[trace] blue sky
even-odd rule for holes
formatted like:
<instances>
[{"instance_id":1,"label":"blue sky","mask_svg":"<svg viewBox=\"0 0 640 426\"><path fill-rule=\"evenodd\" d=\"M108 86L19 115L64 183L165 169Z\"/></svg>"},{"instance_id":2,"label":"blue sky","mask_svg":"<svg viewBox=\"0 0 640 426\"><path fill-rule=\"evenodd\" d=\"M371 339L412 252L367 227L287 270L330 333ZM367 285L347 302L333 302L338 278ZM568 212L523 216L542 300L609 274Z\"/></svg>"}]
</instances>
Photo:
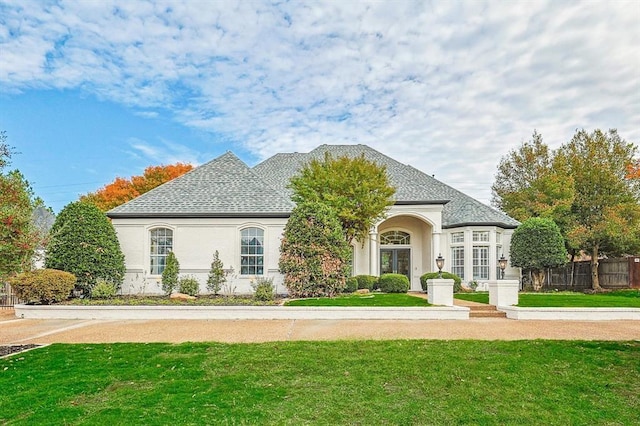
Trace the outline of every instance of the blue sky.
<instances>
[{"instance_id":1,"label":"blue sky","mask_svg":"<svg viewBox=\"0 0 640 426\"><path fill-rule=\"evenodd\" d=\"M640 3L628 1L463 1L408 1L220 2L0 1L0 127L20 153L12 162L32 183L37 195L57 211L83 193L98 189L118 176L140 174L146 166L182 161L200 165L230 149L251 166L278 152L306 152L323 143L363 143L430 174L487 204L499 158L522 143L537 129L552 148L568 141L577 129L616 128L624 139L638 144L640 133Z\"/></svg>"}]
</instances>

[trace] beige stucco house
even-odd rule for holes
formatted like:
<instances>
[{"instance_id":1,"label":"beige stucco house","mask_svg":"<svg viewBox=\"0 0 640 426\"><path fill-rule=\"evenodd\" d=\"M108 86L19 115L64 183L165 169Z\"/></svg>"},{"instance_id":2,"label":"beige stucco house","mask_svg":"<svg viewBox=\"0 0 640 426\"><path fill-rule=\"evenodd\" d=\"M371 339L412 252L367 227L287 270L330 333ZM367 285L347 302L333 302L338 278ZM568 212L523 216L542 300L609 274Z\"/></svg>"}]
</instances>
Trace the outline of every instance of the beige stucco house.
<instances>
[{"instance_id":1,"label":"beige stucco house","mask_svg":"<svg viewBox=\"0 0 640 426\"><path fill-rule=\"evenodd\" d=\"M307 162L314 158L322 159L326 151L335 157L363 155L368 159L386 166L391 182L396 188L396 201L385 218L374 226L366 241L354 244L354 274L380 275L391 271L409 276L412 290L421 290L419 277L426 272L436 271L435 258L441 253L445 260L445 269L462 277L464 282L496 280L498 274L497 259L503 254L508 257L511 234L519 223L508 216L472 198L412 167L401 163L365 145L323 145L308 153L292 153L278 154L251 168L229 152L107 213L112 220L125 255L127 271L122 293L161 293L160 280L167 253L172 250L180 260L181 274L197 276L204 293L213 253L218 250L226 268L231 271L228 277L228 286L237 293L251 293L251 282L258 276L272 277L279 292L285 292L278 268L280 239L293 206L287 186L290 178ZM519 270L507 267L506 278L519 276Z\"/></svg>"}]
</instances>

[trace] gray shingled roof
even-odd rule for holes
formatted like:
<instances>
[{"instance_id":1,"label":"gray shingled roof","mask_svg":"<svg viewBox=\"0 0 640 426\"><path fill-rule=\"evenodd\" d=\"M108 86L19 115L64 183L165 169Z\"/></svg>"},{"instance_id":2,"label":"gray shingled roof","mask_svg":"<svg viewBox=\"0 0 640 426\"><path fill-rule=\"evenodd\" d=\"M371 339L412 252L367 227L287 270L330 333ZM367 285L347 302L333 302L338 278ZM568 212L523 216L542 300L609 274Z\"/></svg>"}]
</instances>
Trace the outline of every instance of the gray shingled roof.
<instances>
[{"instance_id":1,"label":"gray shingled roof","mask_svg":"<svg viewBox=\"0 0 640 426\"><path fill-rule=\"evenodd\" d=\"M411 166L405 165L365 145L322 145L308 153L289 153L277 154L250 169L239 159L229 152L131 201L108 212L109 217L131 217L204 216L213 217L236 216L254 217L275 216L287 216L294 206L287 186L291 177L306 163L313 159L322 159L327 151L334 157L363 155L368 159L386 167L392 184L396 187L396 203L443 204L443 226L447 228L472 224L493 224L504 227L516 227L519 223L508 216L460 192Z\"/></svg>"},{"instance_id":2,"label":"gray shingled roof","mask_svg":"<svg viewBox=\"0 0 640 426\"><path fill-rule=\"evenodd\" d=\"M365 145L322 145L308 153L278 154L255 166L253 170L273 187L290 194L286 187L290 179L300 168L304 164L313 159L323 159L326 151L334 157L347 156L353 157L361 155L368 159L386 167L391 182L397 189L395 197L397 203L416 203L445 204L443 210L443 226L447 228L472 224L493 224L510 228L516 227L519 223L511 217L476 200L424 173L411 166L405 165Z\"/></svg>"},{"instance_id":3,"label":"gray shingled roof","mask_svg":"<svg viewBox=\"0 0 640 426\"><path fill-rule=\"evenodd\" d=\"M228 152L221 156L124 204L113 209L107 213L109 217L162 217L185 216L223 217L232 216L259 217L272 216L287 217L295 205L288 196L264 183L263 179L255 174L249 167L232 153Z\"/></svg>"}]
</instances>

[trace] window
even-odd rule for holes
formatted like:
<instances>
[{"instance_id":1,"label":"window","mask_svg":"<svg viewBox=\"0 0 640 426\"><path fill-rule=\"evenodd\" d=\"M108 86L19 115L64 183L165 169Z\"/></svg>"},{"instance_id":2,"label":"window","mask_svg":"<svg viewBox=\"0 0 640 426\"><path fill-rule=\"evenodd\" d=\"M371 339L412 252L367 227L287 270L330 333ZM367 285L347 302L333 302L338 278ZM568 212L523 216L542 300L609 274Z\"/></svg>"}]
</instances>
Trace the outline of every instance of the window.
<instances>
[{"instance_id":1,"label":"window","mask_svg":"<svg viewBox=\"0 0 640 426\"><path fill-rule=\"evenodd\" d=\"M246 228L241 231L241 266L240 271L241 275L264 275L264 230L257 228Z\"/></svg>"},{"instance_id":2,"label":"window","mask_svg":"<svg viewBox=\"0 0 640 426\"><path fill-rule=\"evenodd\" d=\"M161 275L165 269L166 263L166 258L169 252L173 251L173 231L165 228L158 228L150 231L150 275Z\"/></svg>"},{"instance_id":3,"label":"window","mask_svg":"<svg viewBox=\"0 0 640 426\"><path fill-rule=\"evenodd\" d=\"M489 279L489 246L473 246L473 279Z\"/></svg>"},{"instance_id":4,"label":"window","mask_svg":"<svg viewBox=\"0 0 640 426\"><path fill-rule=\"evenodd\" d=\"M489 242L489 232L487 231L473 231L473 242Z\"/></svg>"},{"instance_id":5,"label":"window","mask_svg":"<svg viewBox=\"0 0 640 426\"><path fill-rule=\"evenodd\" d=\"M464 280L464 247L460 246L461 247L452 247L451 252L451 272L459 277Z\"/></svg>"},{"instance_id":6,"label":"window","mask_svg":"<svg viewBox=\"0 0 640 426\"><path fill-rule=\"evenodd\" d=\"M451 234L451 243L464 243L464 232L455 232Z\"/></svg>"},{"instance_id":7,"label":"window","mask_svg":"<svg viewBox=\"0 0 640 426\"><path fill-rule=\"evenodd\" d=\"M380 239L380 245L410 245L410 236L408 233L400 231L389 231L381 234Z\"/></svg>"}]
</instances>

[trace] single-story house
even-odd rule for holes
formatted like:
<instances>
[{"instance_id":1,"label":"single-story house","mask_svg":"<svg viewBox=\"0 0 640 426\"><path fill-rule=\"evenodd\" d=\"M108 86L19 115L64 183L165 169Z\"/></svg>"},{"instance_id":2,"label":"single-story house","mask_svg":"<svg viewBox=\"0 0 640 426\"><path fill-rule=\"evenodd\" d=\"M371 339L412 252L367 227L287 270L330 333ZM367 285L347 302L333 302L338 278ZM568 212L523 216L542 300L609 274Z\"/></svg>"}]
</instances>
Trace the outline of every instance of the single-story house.
<instances>
[{"instance_id":1,"label":"single-story house","mask_svg":"<svg viewBox=\"0 0 640 426\"><path fill-rule=\"evenodd\" d=\"M257 277L273 277L278 292L284 292L283 278L278 269L280 240L288 218L294 206L287 188L290 178L312 159L322 159L327 151L334 157L361 155L386 167L392 184L396 187L395 202L384 219L372 228L366 241L353 244L353 274L379 275L391 272L405 274L411 281L411 290L421 290L419 277L426 272L437 271L435 259L440 253L445 259L445 269L462 277L464 282L496 280L499 273L497 259L503 254L508 257L511 235L519 222L412 167L401 163L365 145L322 145L308 153L285 153L277 154L251 168L233 154L229 152L108 212L116 231L125 257L126 271L123 293L161 293L161 277L167 254L172 250L179 260L181 275L193 275L199 280L202 292L206 292L206 282L214 251L218 251L225 267L229 270L227 291L232 289L237 293L252 292L251 283ZM519 276L519 270L509 266L506 271L506 278Z\"/></svg>"}]
</instances>

